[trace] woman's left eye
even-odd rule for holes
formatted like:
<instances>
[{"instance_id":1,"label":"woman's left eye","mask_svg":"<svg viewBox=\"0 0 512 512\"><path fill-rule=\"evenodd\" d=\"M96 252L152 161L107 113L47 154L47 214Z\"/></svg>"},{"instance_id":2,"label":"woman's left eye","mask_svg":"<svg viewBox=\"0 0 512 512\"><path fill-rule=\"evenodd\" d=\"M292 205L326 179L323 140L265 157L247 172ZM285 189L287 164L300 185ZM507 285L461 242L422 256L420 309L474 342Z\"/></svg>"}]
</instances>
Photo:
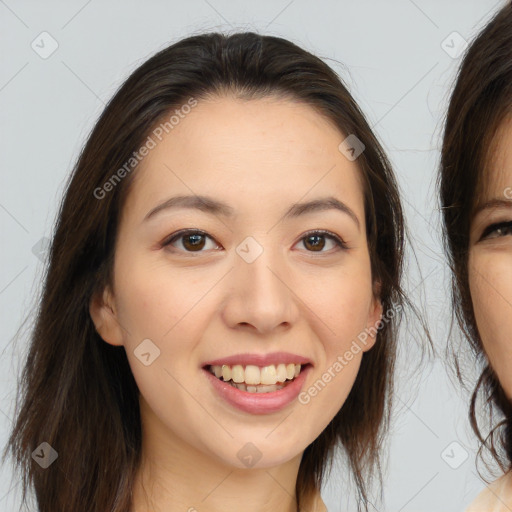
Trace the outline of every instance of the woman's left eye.
<instances>
[{"instance_id":1,"label":"woman's left eye","mask_svg":"<svg viewBox=\"0 0 512 512\"><path fill-rule=\"evenodd\" d=\"M185 230L174 234L162 243L162 247L171 246L177 248L174 244L181 239L181 248L188 252L202 252L206 244L206 239L213 241L213 238L208 235L204 232L197 230ZM326 245L325 239L329 239L336 247L346 249L346 243L333 233L323 230L316 230L306 234L299 240L303 242L303 246L307 248L309 252L328 252L323 250ZM214 248L219 246L217 244Z\"/></svg>"},{"instance_id":2,"label":"woman's left eye","mask_svg":"<svg viewBox=\"0 0 512 512\"><path fill-rule=\"evenodd\" d=\"M327 252L322 250L325 246L325 239L329 239L333 242L335 247L342 249L347 249L345 242L339 237L333 233L323 230L319 230L308 233L300 239L306 248L306 240L310 246L314 248L312 252Z\"/></svg>"},{"instance_id":3,"label":"woman's left eye","mask_svg":"<svg viewBox=\"0 0 512 512\"><path fill-rule=\"evenodd\" d=\"M484 230L480 238L480 240L486 239L497 238L509 235L512 235L512 221L508 221L506 222L496 223L489 226Z\"/></svg>"}]
</instances>

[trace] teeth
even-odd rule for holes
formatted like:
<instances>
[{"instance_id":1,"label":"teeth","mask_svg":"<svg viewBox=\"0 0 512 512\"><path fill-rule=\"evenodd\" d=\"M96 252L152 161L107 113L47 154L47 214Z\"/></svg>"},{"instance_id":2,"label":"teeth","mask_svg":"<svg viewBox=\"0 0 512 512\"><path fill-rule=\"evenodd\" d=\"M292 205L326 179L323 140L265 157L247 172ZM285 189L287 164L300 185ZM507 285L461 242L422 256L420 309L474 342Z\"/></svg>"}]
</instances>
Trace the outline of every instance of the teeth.
<instances>
[{"instance_id":1,"label":"teeth","mask_svg":"<svg viewBox=\"0 0 512 512\"><path fill-rule=\"evenodd\" d=\"M277 380L277 371L275 365L270 365L272 366L267 366L262 368L260 372L260 383L266 385L272 385L276 384Z\"/></svg>"},{"instance_id":2,"label":"teeth","mask_svg":"<svg viewBox=\"0 0 512 512\"><path fill-rule=\"evenodd\" d=\"M222 368L222 377L224 381L228 381L231 380L232 374L231 367L226 365L223 365Z\"/></svg>"},{"instance_id":3,"label":"teeth","mask_svg":"<svg viewBox=\"0 0 512 512\"><path fill-rule=\"evenodd\" d=\"M242 366L240 365L236 365L232 367L232 375L231 377L234 383L243 383L244 381L244 370Z\"/></svg>"},{"instance_id":4,"label":"teeth","mask_svg":"<svg viewBox=\"0 0 512 512\"><path fill-rule=\"evenodd\" d=\"M245 369L245 376L244 380L246 384L253 385L257 385L261 383L260 379L261 377L261 373L259 367L252 365L247 365Z\"/></svg>"},{"instance_id":5,"label":"teeth","mask_svg":"<svg viewBox=\"0 0 512 512\"><path fill-rule=\"evenodd\" d=\"M262 385L258 386L246 385L242 383L236 384L231 381L230 384L235 387L242 391L246 391L252 393L264 393L273 392L283 388L286 385Z\"/></svg>"},{"instance_id":6,"label":"teeth","mask_svg":"<svg viewBox=\"0 0 512 512\"><path fill-rule=\"evenodd\" d=\"M255 389L251 392L265 392L259 390L265 387L269 387L274 386L279 383L284 383L288 380L292 380L300 374L301 368L301 364L286 364L282 363L277 365L269 365L264 367L260 367L253 365L248 365L244 367L241 365L228 366L230 365L214 366L210 366L208 370L218 378L222 378L225 382L231 381L236 387L243 386L243 390L251 391L251 387ZM258 391L255 386L259 386Z\"/></svg>"},{"instance_id":7,"label":"teeth","mask_svg":"<svg viewBox=\"0 0 512 512\"><path fill-rule=\"evenodd\" d=\"M279 364L277 367L277 381L280 382L285 382L287 378L286 364Z\"/></svg>"}]
</instances>

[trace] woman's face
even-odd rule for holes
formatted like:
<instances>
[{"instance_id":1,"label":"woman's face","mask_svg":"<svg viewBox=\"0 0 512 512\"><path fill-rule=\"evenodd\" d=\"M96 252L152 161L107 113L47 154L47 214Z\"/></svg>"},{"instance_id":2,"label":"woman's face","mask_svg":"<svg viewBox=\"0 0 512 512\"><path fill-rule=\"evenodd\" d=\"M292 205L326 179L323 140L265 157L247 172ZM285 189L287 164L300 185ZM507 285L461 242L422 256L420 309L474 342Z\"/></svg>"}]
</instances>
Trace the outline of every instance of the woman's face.
<instances>
[{"instance_id":1,"label":"woman's face","mask_svg":"<svg viewBox=\"0 0 512 512\"><path fill-rule=\"evenodd\" d=\"M511 341L512 323L512 123L507 119L500 128L495 139L489 167L485 169L485 182L481 190L482 197L478 204L474 218L471 225L468 269L470 288L477 326L488 359L508 397L512 400L512 345Z\"/></svg>"},{"instance_id":2,"label":"woman's face","mask_svg":"<svg viewBox=\"0 0 512 512\"><path fill-rule=\"evenodd\" d=\"M366 236L362 181L356 161L351 161L337 148L346 137L311 107L285 100L263 99L247 101L221 98L199 102L143 159L121 216L115 255L113 289L104 291L104 304L91 304L91 314L103 339L112 344L123 345L140 391L141 414L145 433L205 455L232 467L271 467L298 455L320 434L342 406L354 382L364 352L372 347L374 339L360 335L379 321L382 307L374 295ZM213 375L208 365L221 366L225 362L225 377L241 381L240 390ZM297 379L292 365L303 362L303 367ZM188 197L166 207L160 207L175 197ZM328 230L331 234L307 235L313 230Z\"/></svg>"}]
</instances>

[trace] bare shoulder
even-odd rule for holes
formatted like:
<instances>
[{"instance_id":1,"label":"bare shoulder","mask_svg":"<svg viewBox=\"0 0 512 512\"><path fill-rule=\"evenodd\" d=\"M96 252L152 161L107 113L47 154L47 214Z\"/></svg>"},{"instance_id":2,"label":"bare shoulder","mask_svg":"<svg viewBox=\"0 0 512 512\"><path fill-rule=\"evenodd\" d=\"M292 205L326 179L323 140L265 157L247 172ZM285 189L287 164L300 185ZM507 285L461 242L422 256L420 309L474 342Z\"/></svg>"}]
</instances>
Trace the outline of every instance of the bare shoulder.
<instances>
[{"instance_id":1,"label":"bare shoulder","mask_svg":"<svg viewBox=\"0 0 512 512\"><path fill-rule=\"evenodd\" d=\"M512 471L504 475L486 487L477 497L466 510L465 512L507 512L511 510L512 506Z\"/></svg>"}]
</instances>

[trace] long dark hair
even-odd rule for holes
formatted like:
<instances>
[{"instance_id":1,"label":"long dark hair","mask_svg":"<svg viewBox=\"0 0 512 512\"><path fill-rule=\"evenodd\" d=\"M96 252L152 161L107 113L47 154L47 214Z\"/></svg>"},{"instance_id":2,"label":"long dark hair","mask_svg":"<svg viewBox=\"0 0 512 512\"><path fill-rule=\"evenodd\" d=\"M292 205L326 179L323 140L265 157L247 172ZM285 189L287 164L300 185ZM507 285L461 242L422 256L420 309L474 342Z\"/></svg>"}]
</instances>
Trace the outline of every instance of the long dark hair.
<instances>
[{"instance_id":1,"label":"long dark hair","mask_svg":"<svg viewBox=\"0 0 512 512\"><path fill-rule=\"evenodd\" d=\"M8 446L23 474L24 494L33 485L41 512L96 511L128 512L131 505L130 491L140 459L141 431L138 391L123 348L106 344L96 332L89 313L90 297L111 283L115 241L119 216L137 168L130 172L106 194L97 191L129 160L159 122L186 102L226 93L246 100L274 95L304 102L332 121L340 129L340 142L350 134L355 135L365 148L356 161L363 177L366 224L373 279L381 283L380 294L384 315L389 318L379 329L375 346L364 355L354 386L341 410L316 440L304 450L295 490L298 502L320 486L335 445L342 443L358 488L360 502L367 510L367 483L376 470L381 480L379 460L382 438L388 427L395 357L396 331L404 298L400 287L404 238L402 211L397 187L389 162L359 108L335 72L320 59L285 39L252 33L239 33L228 36L215 32L188 37L158 52L132 73L109 102L87 140L70 177L49 252L49 262L29 352L22 378L16 422ZM45 441L58 452L58 458L48 470L41 470L30 457L33 450Z\"/></svg>"},{"instance_id":2,"label":"long dark hair","mask_svg":"<svg viewBox=\"0 0 512 512\"><path fill-rule=\"evenodd\" d=\"M459 70L447 113L443 139L439 177L440 198L444 225L444 238L452 274L452 300L455 317L462 331L469 342L474 358L480 362L480 374L471 397L469 415L472 428L482 444L479 453L483 454L482 447L486 446L504 471L512 466L512 408L495 373L486 358L476 324L471 297L468 276L468 257L470 228L478 198L478 192L487 178L486 169L492 155L493 139L506 116L512 111L512 9L509 3L498 12L468 47ZM487 418L494 426L487 435L482 434L477 416L479 396L487 409ZM464 383L460 358L455 353L455 365L460 380Z\"/></svg>"}]
</instances>

